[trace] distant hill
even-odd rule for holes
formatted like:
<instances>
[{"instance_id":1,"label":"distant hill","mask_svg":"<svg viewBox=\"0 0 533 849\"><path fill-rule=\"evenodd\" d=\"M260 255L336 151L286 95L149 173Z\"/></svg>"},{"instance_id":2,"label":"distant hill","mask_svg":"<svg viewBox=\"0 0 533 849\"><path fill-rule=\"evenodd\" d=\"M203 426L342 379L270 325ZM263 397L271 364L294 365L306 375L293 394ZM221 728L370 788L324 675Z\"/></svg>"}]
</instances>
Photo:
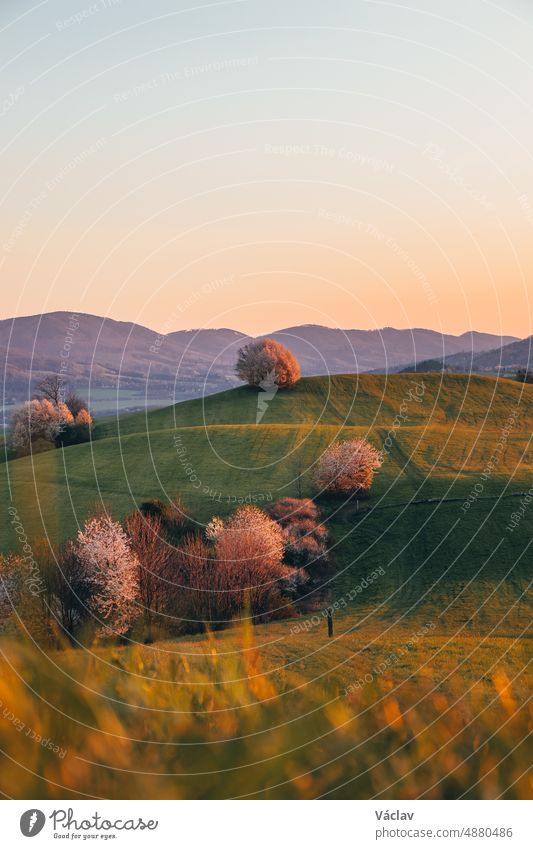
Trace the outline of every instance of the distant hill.
<instances>
[{"instance_id":1,"label":"distant hill","mask_svg":"<svg viewBox=\"0 0 533 849\"><path fill-rule=\"evenodd\" d=\"M204 391L208 393L235 385L233 367L236 349L247 337L231 329L180 331L163 336L141 325L85 314L56 312L0 321L0 360L5 377L5 397L7 401L26 399L44 373L58 372L65 365L65 376L74 386L87 385L140 390L149 397L174 399L199 395Z\"/></svg>"},{"instance_id":2,"label":"distant hill","mask_svg":"<svg viewBox=\"0 0 533 849\"><path fill-rule=\"evenodd\" d=\"M385 370L401 365L464 351L482 352L501 344L516 341L516 337L502 337L474 331L455 336L421 328L399 330L391 327L375 330L344 330L315 325L304 325L282 329L268 335L288 346L298 358L306 375L367 372L378 369Z\"/></svg>"},{"instance_id":3,"label":"distant hill","mask_svg":"<svg viewBox=\"0 0 533 849\"><path fill-rule=\"evenodd\" d=\"M401 369L402 372L439 372L444 371L460 373L514 373L520 368L531 369L533 361L533 335L523 340L516 341L490 350L475 354L465 351L442 358L424 360L412 363L408 366Z\"/></svg>"},{"instance_id":4,"label":"distant hill","mask_svg":"<svg viewBox=\"0 0 533 849\"><path fill-rule=\"evenodd\" d=\"M238 350L250 337L229 328L174 331L164 336L141 325L82 313L54 312L47 314L0 320L0 362L4 376L4 403L18 403L34 391L35 385L44 374L59 371L64 365L66 378L75 386L109 387L137 391L142 405L151 398L174 400L196 397L229 388L237 383L233 370ZM278 330L268 335L280 340L292 350L300 361L304 375L366 372L375 369L396 370L410 363L465 351L481 352L515 339L474 332L455 336L424 329L341 330L315 325L305 325Z\"/></svg>"}]
</instances>

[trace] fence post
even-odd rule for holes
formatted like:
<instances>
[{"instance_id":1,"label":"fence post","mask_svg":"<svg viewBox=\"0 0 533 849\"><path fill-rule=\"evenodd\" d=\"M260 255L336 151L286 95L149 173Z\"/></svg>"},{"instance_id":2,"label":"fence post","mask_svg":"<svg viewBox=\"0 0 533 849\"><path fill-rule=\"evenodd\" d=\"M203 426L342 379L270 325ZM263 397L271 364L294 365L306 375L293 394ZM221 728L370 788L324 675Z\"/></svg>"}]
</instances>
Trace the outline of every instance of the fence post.
<instances>
[{"instance_id":1,"label":"fence post","mask_svg":"<svg viewBox=\"0 0 533 849\"><path fill-rule=\"evenodd\" d=\"M327 616L328 634L328 638L334 637L333 636L333 612L331 607L330 606L327 610Z\"/></svg>"}]
</instances>

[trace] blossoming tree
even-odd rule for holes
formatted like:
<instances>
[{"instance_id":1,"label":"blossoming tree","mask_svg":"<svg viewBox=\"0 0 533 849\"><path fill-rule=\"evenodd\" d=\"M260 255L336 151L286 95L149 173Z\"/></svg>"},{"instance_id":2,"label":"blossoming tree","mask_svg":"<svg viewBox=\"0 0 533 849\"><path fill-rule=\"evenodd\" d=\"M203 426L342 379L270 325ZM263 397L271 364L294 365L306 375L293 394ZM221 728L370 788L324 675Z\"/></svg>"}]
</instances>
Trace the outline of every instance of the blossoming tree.
<instances>
[{"instance_id":1,"label":"blossoming tree","mask_svg":"<svg viewBox=\"0 0 533 849\"><path fill-rule=\"evenodd\" d=\"M313 479L316 489L321 492L348 494L353 493L365 493L371 488L375 472L382 464L382 454L366 440L361 439L342 441L331 445L324 451L317 464Z\"/></svg>"},{"instance_id":2,"label":"blossoming tree","mask_svg":"<svg viewBox=\"0 0 533 849\"><path fill-rule=\"evenodd\" d=\"M139 562L121 525L105 514L87 519L83 531L78 532L77 553L81 563L85 581L90 591L88 595L88 608L99 624L98 632L102 635L123 635L128 631L138 611L139 579Z\"/></svg>"}]
</instances>

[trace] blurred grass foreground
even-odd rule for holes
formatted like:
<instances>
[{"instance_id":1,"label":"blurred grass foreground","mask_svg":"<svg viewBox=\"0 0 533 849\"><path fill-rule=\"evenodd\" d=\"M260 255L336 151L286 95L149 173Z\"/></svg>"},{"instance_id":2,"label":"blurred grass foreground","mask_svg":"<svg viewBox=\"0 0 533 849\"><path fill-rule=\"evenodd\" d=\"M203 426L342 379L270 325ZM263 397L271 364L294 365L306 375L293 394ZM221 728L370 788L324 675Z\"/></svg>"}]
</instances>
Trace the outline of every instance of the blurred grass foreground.
<instances>
[{"instance_id":1,"label":"blurred grass foreground","mask_svg":"<svg viewBox=\"0 0 533 849\"><path fill-rule=\"evenodd\" d=\"M533 717L522 647L509 654L507 640L470 638L448 650L446 638L431 634L394 667L380 661L398 642L359 650L350 632L327 644L317 635L306 635L305 659L278 656L276 647L285 635L286 622L269 629L245 627L184 642L79 651L69 648L48 654L27 643L4 641L0 644L0 791L8 798L300 798L531 798L530 739ZM455 674L466 655L470 658L467 673ZM348 666L342 660L350 650L353 658Z\"/></svg>"}]
</instances>

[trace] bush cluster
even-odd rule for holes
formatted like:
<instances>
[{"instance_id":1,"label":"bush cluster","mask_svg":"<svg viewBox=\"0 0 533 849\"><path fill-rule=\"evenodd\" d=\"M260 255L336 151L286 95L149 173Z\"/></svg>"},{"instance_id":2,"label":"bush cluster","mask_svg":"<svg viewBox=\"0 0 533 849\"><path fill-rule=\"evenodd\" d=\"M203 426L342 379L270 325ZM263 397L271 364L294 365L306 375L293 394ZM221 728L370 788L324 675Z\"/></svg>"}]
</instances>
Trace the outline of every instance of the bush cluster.
<instances>
[{"instance_id":1,"label":"bush cluster","mask_svg":"<svg viewBox=\"0 0 533 849\"><path fill-rule=\"evenodd\" d=\"M28 581L26 560L13 554L0 558L0 623L14 625L18 618L36 639L51 638L55 630L68 635L72 641L100 638L119 639L131 634L148 641L161 636L221 627L243 615L257 621L290 614L291 600L298 596L309 578L304 568L325 557L326 530L318 520L318 512L310 500L285 499L272 506L272 516L254 505L240 506L226 521L214 516L203 537L195 531L178 497L172 504L156 500L144 501L138 510L126 517L123 526L102 508L89 517L75 539L68 541L55 553L44 540L35 544L31 563L38 564L38 583Z\"/></svg>"}]
</instances>

